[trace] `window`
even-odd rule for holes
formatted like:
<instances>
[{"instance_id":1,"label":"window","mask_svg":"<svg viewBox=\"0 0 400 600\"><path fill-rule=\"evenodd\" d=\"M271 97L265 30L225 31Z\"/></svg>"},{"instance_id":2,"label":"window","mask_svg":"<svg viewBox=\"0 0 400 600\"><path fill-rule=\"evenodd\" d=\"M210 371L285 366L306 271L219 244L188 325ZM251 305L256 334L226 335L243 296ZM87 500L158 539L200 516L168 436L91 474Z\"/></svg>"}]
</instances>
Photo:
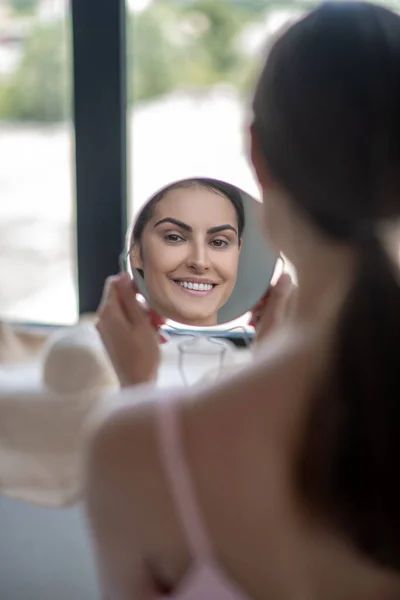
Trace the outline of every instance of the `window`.
<instances>
[{"instance_id":1,"label":"window","mask_svg":"<svg viewBox=\"0 0 400 600\"><path fill-rule=\"evenodd\" d=\"M71 112L72 100L71 21L68 11L68 0L2 0L0 7L0 261L0 317L17 321L68 324L76 320L78 308L75 279L74 154Z\"/></svg>"},{"instance_id":2,"label":"window","mask_svg":"<svg viewBox=\"0 0 400 600\"><path fill-rule=\"evenodd\" d=\"M105 278L117 270L129 213L130 220L152 193L174 179L192 176L209 176L228 180L256 196L259 192L246 155L247 108L265 41L285 20L312 6L308 3L274 4L261 0L114 0L110 2L71 0L0 0L0 319L61 324L73 323L80 312L96 311ZM399 0L384 3L396 9ZM126 161L126 136L130 150Z\"/></svg>"},{"instance_id":3,"label":"window","mask_svg":"<svg viewBox=\"0 0 400 600\"><path fill-rule=\"evenodd\" d=\"M130 154L128 166L129 186L129 213L131 218L155 191L174 180L194 176L207 176L225 180L257 195L257 186L245 155L245 98L252 81L248 76L252 62L252 50L247 38L247 29L260 14L263 2L228 2L221 0L184 1L180 0L127 0L128 52L128 79Z\"/></svg>"},{"instance_id":4,"label":"window","mask_svg":"<svg viewBox=\"0 0 400 600\"><path fill-rule=\"evenodd\" d=\"M101 2L89 0L1 0L0 7L0 245L0 319L59 324L71 324L82 313L96 311L106 277L116 272L126 229L126 154L125 23L125 1Z\"/></svg>"},{"instance_id":5,"label":"window","mask_svg":"<svg viewBox=\"0 0 400 600\"><path fill-rule=\"evenodd\" d=\"M127 0L128 104L129 159L128 164L129 192L128 211L131 220L147 200L158 189L177 179L197 176L214 177L236 185L258 198L260 194L246 151L251 97L254 80L264 55L262 51L267 38L286 20L296 14L294 9L270 10L265 0ZM248 315L229 326L242 326L248 324Z\"/></svg>"}]
</instances>

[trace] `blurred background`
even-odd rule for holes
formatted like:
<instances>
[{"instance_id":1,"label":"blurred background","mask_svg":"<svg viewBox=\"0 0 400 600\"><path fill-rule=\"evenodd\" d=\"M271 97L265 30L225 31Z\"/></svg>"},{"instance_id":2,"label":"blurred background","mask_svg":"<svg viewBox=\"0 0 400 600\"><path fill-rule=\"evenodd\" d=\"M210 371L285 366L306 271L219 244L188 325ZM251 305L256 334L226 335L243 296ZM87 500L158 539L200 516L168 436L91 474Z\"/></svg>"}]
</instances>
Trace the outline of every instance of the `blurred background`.
<instances>
[{"instance_id":1,"label":"blurred background","mask_svg":"<svg viewBox=\"0 0 400 600\"><path fill-rule=\"evenodd\" d=\"M295 2L255 0L126 0L127 61L128 217L132 219L143 203L158 189L172 180L192 176L208 176L226 179L258 197L258 190L247 160L246 126L250 113L251 91L269 39L282 24L312 7L313 3L300 0ZM75 150L73 116L72 22L68 0L0 0L0 318L26 322L70 324L78 317L75 187ZM395 8L400 6L400 1L389 4Z\"/></svg>"}]
</instances>

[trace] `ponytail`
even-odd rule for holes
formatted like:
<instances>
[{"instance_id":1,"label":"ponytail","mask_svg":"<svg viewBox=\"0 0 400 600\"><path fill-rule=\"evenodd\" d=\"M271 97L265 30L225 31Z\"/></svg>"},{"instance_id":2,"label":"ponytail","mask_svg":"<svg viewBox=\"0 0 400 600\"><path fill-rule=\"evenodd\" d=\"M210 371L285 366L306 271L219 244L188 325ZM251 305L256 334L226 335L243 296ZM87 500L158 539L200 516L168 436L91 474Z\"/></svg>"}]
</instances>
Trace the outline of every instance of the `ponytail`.
<instances>
[{"instance_id":1,"label":"ponytail","mask_svg":"<svg viewBox=\"0 0 400 600\"><path fill-rule=\"evenodd\" d=\"M300 482L303 499L346 535L356 548L384 566L400 569L400 291L396 268L378 237L372 236L360 243L358 264L353 285L340 315L332 365L312 404L300 461Z\"/></svg>"},{"instance_id":2,"label":"ponytail","mask_svg":"<svg viewBox=\"0 0 400 600\"><path fill-rule=\"evenodd\" d=\"M324 2L290 27L272 47L265 64L254 96L254 163L267 197L271 184L283 190L295 209L327 239L354 246L359 254L353 284L336 322L333 353L326 371L318 383L298 457L295 476L299 476L304 507L313 507L313 513L331 524L363 553L381 564L400 570L400 290L395 266L372 227L377 221L400 219L400 15L383 7L363 2Z\"/></svg>"}]
</instances>

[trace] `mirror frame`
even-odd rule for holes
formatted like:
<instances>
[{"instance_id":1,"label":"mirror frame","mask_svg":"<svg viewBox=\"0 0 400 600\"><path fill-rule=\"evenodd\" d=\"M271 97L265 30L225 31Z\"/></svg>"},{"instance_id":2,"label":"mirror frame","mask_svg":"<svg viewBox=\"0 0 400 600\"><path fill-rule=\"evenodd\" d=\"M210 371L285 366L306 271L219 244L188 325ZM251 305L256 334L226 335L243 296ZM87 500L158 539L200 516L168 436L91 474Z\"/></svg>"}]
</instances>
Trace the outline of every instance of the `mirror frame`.
<instances>
[{"instance_id":1,"label":"mirror frame","mask_svg":"<svg viewBox=\"0 0 400 600\"><path fill-rule=\"evenodd\" d=\"M193 179L200 180L232 187L242 195L245 217L245 225L242 239L243 243L239 259L237 281L229 299L218 312L218 324L213 327L190 326L184 323L177 322L164 316L166 323L174 329L193 332L216 333L235 328L234 322L249 312L266 293L273 280L280 258L280 254L272 250L265 238L259 226L259 213L262 209L262 203L247 192L235 185L215 178L203 176L199 177L189 177L173 181L155 191L147 201L142 204L126 233L125 248L120 257L120 268L135 279L139 292L145 299L149 303L144 280L141 274L131 266L130 256L132 249L132 234L138 216L145 205L161 192L170 186ZM249 306L245 311L236 308L239 304ZM254 295L255 301L243 300L243 294L246 299ZM255 269L259 275L252 275ZM255 284L257 292L253 292ZM270 282L263 285L263 281Z\"/></svg>"}]
</instances>

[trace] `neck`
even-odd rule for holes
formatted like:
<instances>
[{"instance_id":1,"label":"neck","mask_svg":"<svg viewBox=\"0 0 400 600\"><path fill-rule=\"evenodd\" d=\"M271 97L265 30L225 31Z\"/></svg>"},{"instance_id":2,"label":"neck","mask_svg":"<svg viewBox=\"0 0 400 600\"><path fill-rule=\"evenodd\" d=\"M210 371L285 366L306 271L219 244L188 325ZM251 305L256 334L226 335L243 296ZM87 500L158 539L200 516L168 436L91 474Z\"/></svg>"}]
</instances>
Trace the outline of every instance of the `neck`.
<instances>
[{"instance_id":1,"label":"neck","mask_svg":"<svg viewBox=\"0 0 400 600\"><path fill-rule=\"evenodd\" d=\"M354 271L354 252L345 244L334 244L325 242L314 245L311 243L299 253L294 261L298 280L298 293L296 305L296 316L299 321L305 321L326 320L336 316L344 301L350 287Z\"/></svg>"},{"instance_id":2,"label":"neck","mask_svg":"<svg viewBox=\"0 0 400 600\"><path fill-rule=\"evenodd\" d=\"M170 313L165 317L182 325L185 325L191 327L214 327L218 325L217 314L203 318L186 319L182 314L177 312L176 313L168 312ZM159 314L165 314L165 310ZM157 307L152 307L155 309Z\"/></svg>"},{"instance_id":3,"label":"neck","mask_svg":"<svg viewBox=\"0 0 400 600\"><path fill-rule=\"evenodd\" d=\"M179 321L185 325L187 325L193 327L213 327L217 326L217 317L216 315L214 316L208 317L204 319L197 319L181 321Z\"/></svg>"}]
</instances>

